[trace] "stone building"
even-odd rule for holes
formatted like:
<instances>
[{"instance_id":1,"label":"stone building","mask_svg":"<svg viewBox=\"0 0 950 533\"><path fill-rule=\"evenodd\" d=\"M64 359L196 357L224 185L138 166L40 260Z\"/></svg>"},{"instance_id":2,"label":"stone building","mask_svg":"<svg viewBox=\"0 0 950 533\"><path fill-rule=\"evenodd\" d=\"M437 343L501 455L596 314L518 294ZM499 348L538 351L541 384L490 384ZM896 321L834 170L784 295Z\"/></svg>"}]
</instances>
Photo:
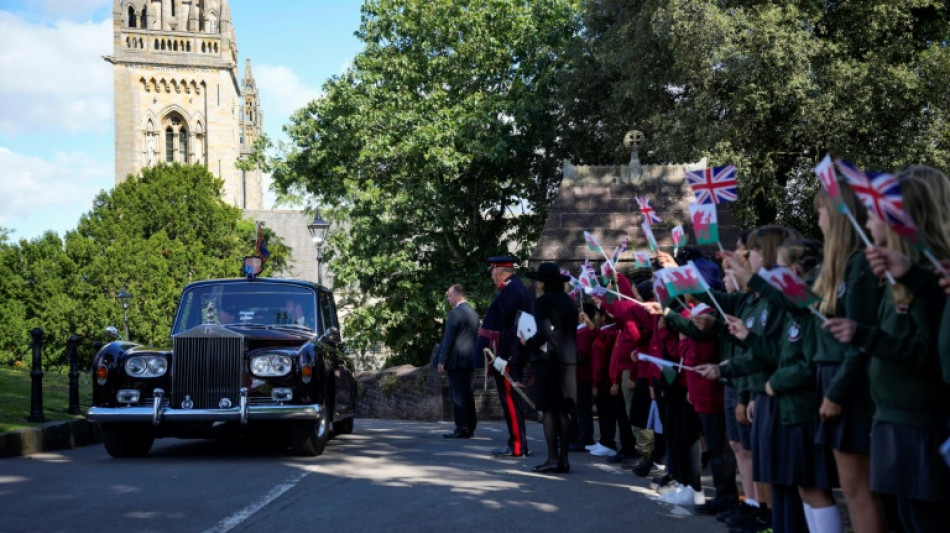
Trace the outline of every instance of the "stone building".
<instances>
[{"instance_id":1,"label":"stone building","mask_svg":"<svg viewBox=\"0 0 950 533\"><path fill-rule=\"evenodd\" d=\"M223 200L241 209L262 209L261 171L241 171L234 163L251 151L255 140L260 136L263 118L249 59L245 62L244 80L238 80L238 50L228 0L115 0L113 8L114 54L103 58L113 65L115 109L115 162L116 184L143 168L164 162L201 163L224 182Z\"/></svg>"}]
</instances>

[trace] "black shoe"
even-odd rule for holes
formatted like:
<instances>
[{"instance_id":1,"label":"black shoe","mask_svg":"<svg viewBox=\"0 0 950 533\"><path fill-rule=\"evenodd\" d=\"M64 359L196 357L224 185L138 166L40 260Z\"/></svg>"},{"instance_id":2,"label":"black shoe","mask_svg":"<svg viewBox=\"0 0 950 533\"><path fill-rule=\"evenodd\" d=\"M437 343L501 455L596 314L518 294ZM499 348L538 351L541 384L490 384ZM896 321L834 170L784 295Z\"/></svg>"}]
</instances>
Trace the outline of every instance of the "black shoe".
<instances>
[{"instance_id":1,"label":"black shoe","mask_svg":"<svg viewBox=\"0 0 950 533\"><path fill-rule=\"evenodd\" d=\"M535 466L533 469L534 472L545 473L557 472L560 464L556 461L546 461L546 462Z\"/></svg>"},{"instance_id":2,"label":"black shoe","mask_svg":"<svg viewBox=\"0 0 950 533\"><path fill-rule=\"evenodd\" d=\"M617 453L607 458L607 462L612 463L622 463L627 457L624 453L620 452Z\"/></svg>"},{"instance_id":3,"label":"black shoe","mask_svg":"<svg viewBox=\"0 0 950 533\"><path fill-rule=\"evenodd\" d=\"M529 456L530 452L526 451L522 454L515 454L511 447L507 447L500 449L496 449L491 452L493 456L500 457L516 457Z\"/></svg>"},{"instance_id":4,"label":"black shoe","mask_svg":"<svg viewBox=\"0 0 950 533\"><path fill-rule=\"evenodd\" d=\"M572 452L589 452L587 451L583 444L578 443L574 443L574 444L569 445L569 451Z\"/></svg>"},{"instance_id":5,"label":"black shoe","mask_svg":"<svg viewBox=\"0 0 950 533\"><path fill-rule=\"evenodd\" d=\"M704 504L695 506L694 511L699 514L712 515L717 515L722 512L732 508L739 504L736 500L731 500L724 501L717 499L712 499L707 501Z\"/></svg>"},{"instance_id":6,"label":"black shoe","mask_svg":"<svg viewBox=\"0 0 950 533\"><path fill-rule=\"evenodd\" d=\"M474 433L461 430L457 430L450 434L443 434L443 438L450 439L465 439L472 438L473 434Z\"/></svg>"},{"instance_id":7,"label":"black shoe","mask_svg":"<svg viewBox=\"0 0 950 533\"><path fill-rule=\"evenodd\" d=\"M622 468L633 470L635 471L638 468L643 468L645 464L649 467L652 467L652 463L649 459L639 454L636 458L631 461L625 461Z\"/></svg>"},{"instance_id":8,"label":"black shoe","mask_svg":"<svg viewBox=\"0 0 950 533\"><path fill-rule=\"evenodd\" d=\"M669 484L673 479L672 475L668 474L664 474L664 475L657 477L652 478L651 481L654 484L660 487L663 487Z\"/></svg>"},{"instance_id":9,"label":"black shoe","mask_svg":"<svg viewBox=\"0 0 950 533\"><path fill-rule=\"evenodd\" d=\"M570 471L570 466L569 462L565 459L558 462L558 466L555 472L560 473L569 473Z\"/></svg>"},{"instance_id":10,"label":"black shoe","mask_svg":"<svg viewBox=\"0 0 950 533\"><path fill-rule=\"evenodd\" d=\"M750 528L754 528L758 526L767 525L771 523L771 519L769 510L763 506L755 507L746 504L742 504L737 514L724 520L725 524L731 527Z\"/></svg>"}]
</instances>

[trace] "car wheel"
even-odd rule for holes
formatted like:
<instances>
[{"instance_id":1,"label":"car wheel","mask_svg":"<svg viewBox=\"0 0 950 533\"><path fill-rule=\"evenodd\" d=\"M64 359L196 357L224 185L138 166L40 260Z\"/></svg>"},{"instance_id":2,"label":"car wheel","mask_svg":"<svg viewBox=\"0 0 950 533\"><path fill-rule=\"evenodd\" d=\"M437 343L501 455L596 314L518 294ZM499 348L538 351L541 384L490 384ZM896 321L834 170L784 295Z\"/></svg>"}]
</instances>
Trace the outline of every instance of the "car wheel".
<instances>
[{"instance_id":1,"label":"car wheel","mask_svg":"<svg viewBox=\"0 0 950 533\"><path fill-rule=\"evenodd\" d=\"M153 445L155 438L154 434L149 426L137 426L103 426L101 430L102 440L107 452L113 457L119 458L134 457L139 457L147 455Z\"/></svg>"},{"instance_id":2,"label":"car wheel","mask_svg":"<svg viewBox=\"0 0 950 533\"><path fill-rule=\"evenodd\" d=\"M349 434L353 432L354 426L354 420L352 416L347 418L339 421L335 421L332 426L334 435L340 435Z\"/></svg>"},{"instance_id":3,"label":"car wheel","mask_svg":"<svg viewBox=\"0 0 950 533\"><path fill-rule=\"evenodd\" d=\"M322 454L330 437L330 431L328 419L328 415L324 414L317 422L303 422L295 423L292 429L291 436L291 445L295 453L302 456L318 456Z\"/></svg>"}]
</instances>

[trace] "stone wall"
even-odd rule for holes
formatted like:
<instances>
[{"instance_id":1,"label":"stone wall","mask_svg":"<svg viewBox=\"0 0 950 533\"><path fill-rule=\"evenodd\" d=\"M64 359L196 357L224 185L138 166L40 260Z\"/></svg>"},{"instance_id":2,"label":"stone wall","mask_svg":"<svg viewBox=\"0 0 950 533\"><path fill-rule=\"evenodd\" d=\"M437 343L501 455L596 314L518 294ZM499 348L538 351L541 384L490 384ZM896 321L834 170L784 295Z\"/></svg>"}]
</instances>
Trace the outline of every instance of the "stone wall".
<instances>
[{"instance_id":1,"label":"stone wall","mask_svg":"<svg viewBox=\"0 0 950 533\"><path fill-rule=\"evenodd\" d=\"M369 371L357 374L358 390L357 416L363 418L384 418L434 421L439 420L453 420L452 404L447 379L430 366L418 367L404 365L375 372ZM503 416L494 381L490 377L486 388L483 369L477 369L472 379L478 418L484 420L501 420ZM526 371L526 381L528 385L524 389L529 399L534 397L530 367ZM534 411L518 397L519 403L529 419L535 416Z\"/></svg>"},{"instance_id":2,"label":"stone wall","mask_svg":"<svg viewBox=\"0 0 950 533\"><path fill-rule=\"evenodd\" d=\"M647 196L662 222L653 225L653 231L661 250L672 252L671 229L682 224L690 242L695 243L687 205L696 198L685 179L685 171L706 167L707 163L703 160L695 164L673 165L644 165L636 172L627 166L574 166L566 161L558 194L552 205L537 245L529 260L529 269L534 270L541 261L555 261L575 273L587 257L596 265L603 261L604 257L595 257L586 246L583 231L591 232L609 255L625 236L630 236L629 250L648 250L648 245L640 228L643 218L636 200L637 196ZM728 248L733 247L740 231L727 203L718 206L719 227L721 242ZM629 251L620 261L619 268L623 271L632 269L633 261ZM704 248L710 253L716 250L714 245Z\"/></svg>"}]
</instances>

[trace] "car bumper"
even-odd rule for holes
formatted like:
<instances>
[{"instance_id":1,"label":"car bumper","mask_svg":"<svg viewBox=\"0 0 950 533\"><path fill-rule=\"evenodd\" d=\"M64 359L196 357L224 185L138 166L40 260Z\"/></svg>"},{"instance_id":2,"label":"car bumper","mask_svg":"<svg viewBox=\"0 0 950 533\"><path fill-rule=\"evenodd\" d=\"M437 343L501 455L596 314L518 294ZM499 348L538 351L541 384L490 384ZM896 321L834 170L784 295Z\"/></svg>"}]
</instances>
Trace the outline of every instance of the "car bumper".
<instances>
[{"instance_id":1,"label":"car bumper","mask_svg":"<svg viewBox=\"0 0 950 533\"><path fill-rule=\"evenodd\" d=\"M188 409L170 408L164 402L164 393L157 389L153 405L149 407L136 406L118 407L90 407L85 415L89 420L101 423L133 423L150 422L157 426L166 423L191 422L218 422L239 421L243 425L253 421L293 420L308 421L319 421L324 415L325 411L321 404L286 405L288 404L251 405L247 403L246 390L242 390L240 405L234 407L221 409Z\"/></svg>"}]
</instances>

